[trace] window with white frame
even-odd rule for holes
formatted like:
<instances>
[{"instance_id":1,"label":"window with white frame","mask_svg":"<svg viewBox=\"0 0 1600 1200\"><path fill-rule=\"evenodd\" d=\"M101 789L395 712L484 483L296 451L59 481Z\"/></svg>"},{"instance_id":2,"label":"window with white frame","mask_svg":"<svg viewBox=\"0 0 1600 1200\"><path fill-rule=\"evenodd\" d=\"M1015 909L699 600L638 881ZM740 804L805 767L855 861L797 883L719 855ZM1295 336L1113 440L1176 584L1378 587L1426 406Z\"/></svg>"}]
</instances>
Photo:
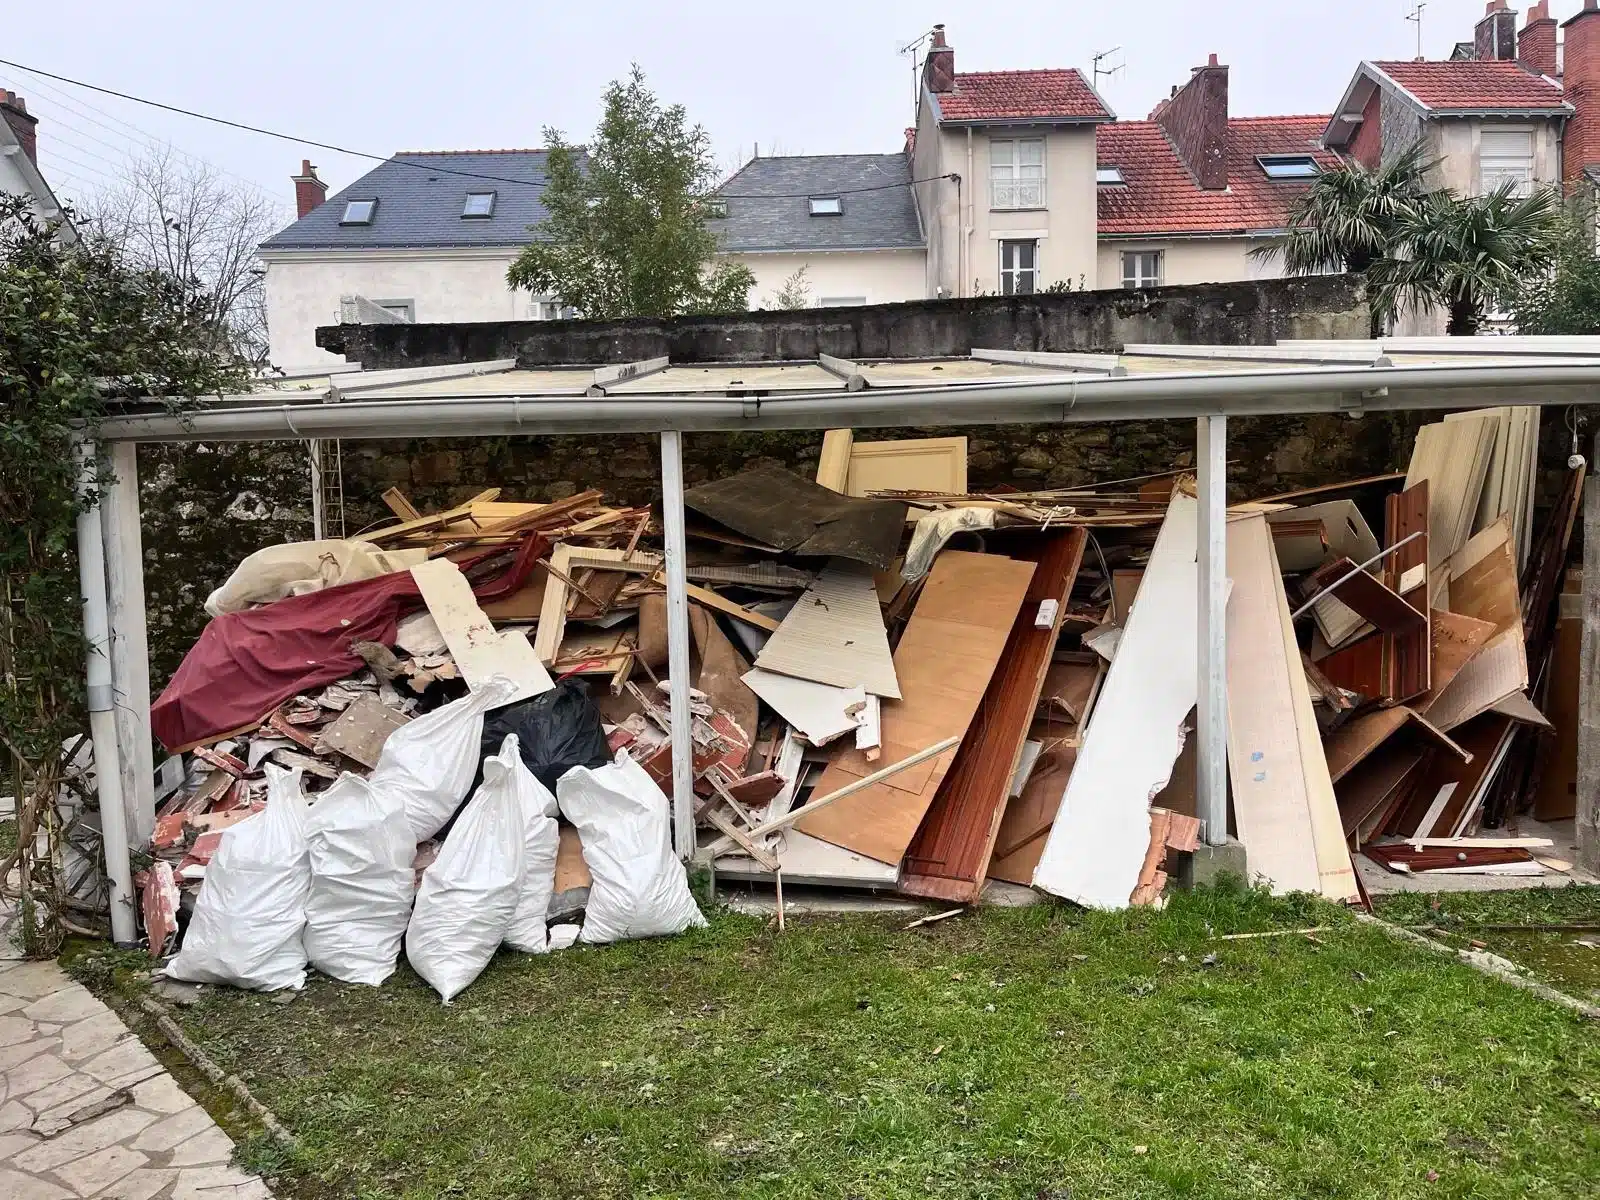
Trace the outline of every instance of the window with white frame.
<instances>
[{"instance_id":1,"label":"window with white frame","mask_svg":"<svg viewBox=\"0 0 1600 1200\"><path fill-rule=\"evenodd\" d=\"M1008 210L1023 209L1041 209L1046 207L1045 142L1043 138L1023 138L1019 139L991 139L990 144L991 208Z\"/></svg>"},{"instance_id":2,"label":"window with white frame","mask_svg":"<svg viewBox=\"0 0 1600 1200\"><path fill-rule=\"evenodd\" d=\"M1003 240L999 242L1000 256L1000 290L1002 295L1025 295L1035 293L1038 289L1038 242L1034 240Z\"/></svg>"},{"instance_id":3,"label":"window with white frame","mask_svg":"<svg viewBox=\"0 0 1600 1200\"><path fill-rule=\"evenodd\" d=\"M1121 256L1122 262L1122 286L1126 289L1141 289L1161 286L1164 252L1157 250L1138 251L1124 251Z\"/></svg>"},{"instance_id":4,"label":"window with white frame","mask_svg":"<svg viewBox=\"0 0 1600 1200\"><path fill-rule=\"evenodd\" d=\"M1510 181L1514 195L1525 196L1531 192L1533 185L1534 157L1534 135L1531 129L1486 129L1481 130L1479 151L1480 163L1480 191L1486 195Z\"/></svg>"}]
</instances>

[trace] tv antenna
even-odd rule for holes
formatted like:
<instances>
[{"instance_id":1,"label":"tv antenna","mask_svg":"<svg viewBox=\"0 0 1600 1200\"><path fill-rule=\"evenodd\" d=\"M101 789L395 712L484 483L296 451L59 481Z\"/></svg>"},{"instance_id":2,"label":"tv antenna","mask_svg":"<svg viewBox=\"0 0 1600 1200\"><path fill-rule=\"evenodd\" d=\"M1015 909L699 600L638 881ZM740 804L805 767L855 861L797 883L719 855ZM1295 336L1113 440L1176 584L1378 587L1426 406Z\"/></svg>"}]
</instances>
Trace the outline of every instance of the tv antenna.
<instances>
[{"instance_id":1,"label":"tv antenna","mask_svg":"<svg viewBox=\"0 0 1600 1200\"><path fill-rule=\"evenodd\" d=\"M1102 62L1122 50L1122 46L1116 46L1108 50L1092 54L1092 70L1094 87L1098 90L1101 77L1111 78L1125 70L1126 66L1125 62L1119 63L1111 67L1102 67Z\"/></svg>"},{"instance_id":2,"label":"tv antenna","mask_svg":"<svg viewBox=\"0 0 1600 1200\"><path fill-rule=\"evenodd\" d=\"M1428 4L1424 2L1417 4L1413 10L1407 14L1405 19L1416 26L1416 58L1420 61L1423 57L1423 13Z\"/></svg>"},{"instance_id":3,"label":"tv antenna","mask_svg":"<svg viewBox=\"0 0 1600 1200\"><path fill-rule=\"evenodd\" d=\"M898 48L897 53L903 56L909 56L911 69L913 116L914 121L920 101L921 90L920 85L920 65L919 52L932 38L934 31L929 30L910 42Z\"/></svg>"}]
</instances>

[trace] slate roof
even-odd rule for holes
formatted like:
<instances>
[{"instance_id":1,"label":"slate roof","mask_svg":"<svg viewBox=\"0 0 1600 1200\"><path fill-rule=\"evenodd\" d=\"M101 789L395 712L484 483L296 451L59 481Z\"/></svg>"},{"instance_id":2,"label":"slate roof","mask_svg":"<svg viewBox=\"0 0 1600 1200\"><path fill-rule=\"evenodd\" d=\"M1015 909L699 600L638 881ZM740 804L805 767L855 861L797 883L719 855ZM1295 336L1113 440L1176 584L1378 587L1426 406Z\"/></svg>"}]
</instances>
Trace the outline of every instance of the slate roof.
<instances>
[{"instance_id":1,"label":"slate roof","mask_svg":"<svg viewBox=\"0 0 1600 1200\"><path fill-rule=\"evenodd\" d=\"M541 199L546 180L544 150L489 150L440 152L404 152L389 159L262 244L261 249L458 248L524 245L533 239L527 228L546 216ZM371 225L340 225L346 201L377 198L379 202ZM495 191L494 213L488 218L461 218L467 192Z\"/></svg>"},{"instance_id":2,"label":"slate roof","mask_svg":"<svg viewBox=\"0 0 1600 1200\"><path fill-rule=\"evenodd\" d=\"M1048 69L1007 71L956 73L954 92L933 94L940 120L946 123L975 123L1028 119L1053 120L1112 121L1114 116L1078 69Z\"/></svg>"},{"instance_id":3,"label":"slate roof","mask_svg":"<svg viewBox=\"0 0 1600 1200\"><path fill-rule=\"evenodd\" d=\"M1564 103L1563 89L1554 82L1530 72L1515 62L1500 60L1475 60L1471 61L1378 61L1370 64L1429 110L1502 111L1524 109L1538 111L1561 109Z\"/></svg>"},{"instance_id":4,"label":"slate roof","mask_svg":"<svg viewBox=\"0 0 1600 1200\"><path fill-rule=\"evenodd\" d=\"M1320 148L1320 136L1329 119L1325 116L1285 116L1229 119L1228 189L1208 191L1199 187L1160 125L1152 121L1119 122L1100 126L1096 131L1099 166L1120 168L1127 185L1098 187L1098 228L1101 235L1149 235L1179 233L1233 233L1283 229L1291 202L1306 190L1306 183L1270 181L1256 160L1258 155L1312 153L1324 170L1339 165L1338 155Z\"/></svg>"},{"instance_id":5,"label":"slate roof","mask_svg":"<svg viewBox=\"0 0 1600 1200\"><path fill-rule=\"evenodd\" d=\"M727 203L727 216L707 222L723 249L729 252L921 249L925 244L915 211L910 160L904 153L768 157L752 159L717 190ZM814 196L840 196L841 215L810 216L808 198Z\"/></svg>"}]
</instances>

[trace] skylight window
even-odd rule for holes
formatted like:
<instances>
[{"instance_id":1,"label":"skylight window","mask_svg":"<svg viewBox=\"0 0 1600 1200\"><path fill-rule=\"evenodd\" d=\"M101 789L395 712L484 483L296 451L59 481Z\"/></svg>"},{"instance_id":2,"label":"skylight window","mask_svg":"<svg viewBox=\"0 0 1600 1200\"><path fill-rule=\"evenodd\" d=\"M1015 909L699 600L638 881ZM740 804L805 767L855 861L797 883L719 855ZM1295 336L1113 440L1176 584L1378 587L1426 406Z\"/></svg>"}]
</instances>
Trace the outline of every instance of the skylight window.
<instances>
[{"instance_id":1,"label":"skylight window","mask_svg":"<svg viewBox=\"0 0 1600 1200\"><path fill-rule=\"evenodd\" d=\"M727 199L719 197L709 197L704 204L704 212L706 217L715 219L726 218L728 213Z\"/></svg>"},{"instance_id":2,"label":"skylight window","mask_svg":"<svg viewBox=\"0 0 1600 1200\"><path fill-rule=\"evenodd\" d=\"M842 215L842 199L838 196L816 196L809 199L809 211L811 216L836 215Z\"/></svg>"},{"instance_id":3,"label":"skylight window","mask_svg":"<svg viewBox=\"0 0 1600 1200\"><path fill-rule=\"evenodd\" d=\"M483 192L467 192L461 216L465 218L486 218L491 217L494 209L496 194L493 190Z\"/></svg>"},{"instance_id":4,"label":"skylight window","mask_svg":"<svg viewBox=\"0 0 1600 1200\"><path fill-rule=\"evenodd\" d=\"M341 225L370 225L373 220L378 203L378 199L348 200L341 221Z\"/></svg>"},{"instance_id":5,"label":"skylight window","mask_svg":"<svg viewBox=\"0 0 1600 1200\"><path fill-rule=\"evenodd\" d=\"M1116 166L1099 166L1096 173L1096 181L1098 185L1107 186L1124 185L1125 180L1120 167Z\"/></svg>"},{"instance_id":6,"label":"skylight window","mask_svg":"<svg viewBox=\"0 0 1600 1200\"><path fill-rule=\"evenodd\" d=\"M1320 169L1314 157L1310 155L1278 155L1276 156L1259 156L1257 161L1269 179L1279 181L1290 181L1312 179L1320 173Z\"/></svg>"}]
</instances>

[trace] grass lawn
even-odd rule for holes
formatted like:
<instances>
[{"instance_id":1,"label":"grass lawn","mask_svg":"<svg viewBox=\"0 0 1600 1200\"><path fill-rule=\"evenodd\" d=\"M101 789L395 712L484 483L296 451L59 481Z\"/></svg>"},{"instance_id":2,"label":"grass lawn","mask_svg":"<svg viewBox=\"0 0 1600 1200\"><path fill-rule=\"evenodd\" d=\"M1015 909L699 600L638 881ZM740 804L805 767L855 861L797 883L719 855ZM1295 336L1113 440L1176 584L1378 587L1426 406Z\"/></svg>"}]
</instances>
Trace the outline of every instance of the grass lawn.
<instances>
[{"instance_id":1,"label":"grass lawn","mask_svg":"<svg viewBox=\"0 0 1600 1200\"><path fill-rule=\"evenodd\" d=\"M760 1197L914 1198L1259 1197L1592 1197L1600 1174L1600 1031L1566 1011L1444 958L1400 944L1324 906L1228 890L1175 896L1165 913L1090 914L1063 906L984 911L908 932L899 918L799 919L781 936L758 920L720 912L708 929L674 939L527 957L504 955L449 1009L407 967L377 991L316 980L294 1004L214 988L178 1019L223 1068L237 1072L302 1141L293 1158L253 1137L243 1155L285 1198ZM1212 932L1336 924L1321 936L1218 942Z\"/></svg>"}]
</instances>

